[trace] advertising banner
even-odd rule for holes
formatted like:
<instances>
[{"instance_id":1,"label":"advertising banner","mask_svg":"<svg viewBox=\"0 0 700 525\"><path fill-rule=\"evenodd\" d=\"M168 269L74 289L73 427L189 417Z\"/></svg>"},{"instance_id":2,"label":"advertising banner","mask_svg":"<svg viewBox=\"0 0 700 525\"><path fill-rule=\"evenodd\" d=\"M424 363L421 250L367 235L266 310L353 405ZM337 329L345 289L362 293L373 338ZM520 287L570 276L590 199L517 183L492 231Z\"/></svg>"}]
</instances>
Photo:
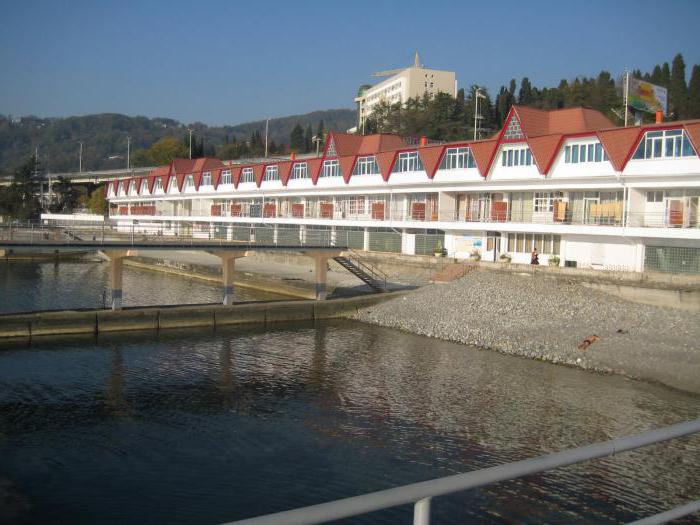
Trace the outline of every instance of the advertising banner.
<instances>
[{"instance_id":1,"label":"advertising banner","mask_svg":"<svg viewBox=\"0 0 700 525\"><path fill-rule=\"evenodd\" d=\"M628 105L636 110L654 113L660 110L666 115L667 113L667 89L633 77L629 77L629 82Z\"/></svg>"}]
</instances>

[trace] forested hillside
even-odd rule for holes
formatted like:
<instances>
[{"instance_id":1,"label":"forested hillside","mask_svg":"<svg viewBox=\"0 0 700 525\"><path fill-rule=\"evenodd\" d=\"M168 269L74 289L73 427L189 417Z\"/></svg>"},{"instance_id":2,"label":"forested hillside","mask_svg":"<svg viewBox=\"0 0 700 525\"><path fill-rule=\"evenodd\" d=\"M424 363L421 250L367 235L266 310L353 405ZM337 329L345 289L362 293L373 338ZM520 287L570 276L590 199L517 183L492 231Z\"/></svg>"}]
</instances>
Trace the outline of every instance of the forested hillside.
<instances>
[{"instance_id":1,"label":"forested hillside","mask_svg":"<svg viewBox=\"0 0 700 525\"><path fill-rule=\"evenodd\" d=\"M164 138L176 139L179 146L189 148L189 128L193 129L193 152L232 158L247 152L247 143L259 141L263 143L265 120L228 126L208 126L201 123L185 124L166 118L131 117L119 114L100 114L77 117L59 118L48 118L28 117L16 118L0 115L0 175L10 175L32 155L37 146L41 165L52 172L77 171L79 162L80 141L83 145L83 170L120 168L126 166L127 136L131 139L131 165L145 165L150 163L149 148ZM345 131L356 124L356 111L348 109L336 109L272 119L269 124L269 132L271 151L289 143L292 129L298 124L317 132L320 123L325 130Z\"/></svg>"}]
</instances>

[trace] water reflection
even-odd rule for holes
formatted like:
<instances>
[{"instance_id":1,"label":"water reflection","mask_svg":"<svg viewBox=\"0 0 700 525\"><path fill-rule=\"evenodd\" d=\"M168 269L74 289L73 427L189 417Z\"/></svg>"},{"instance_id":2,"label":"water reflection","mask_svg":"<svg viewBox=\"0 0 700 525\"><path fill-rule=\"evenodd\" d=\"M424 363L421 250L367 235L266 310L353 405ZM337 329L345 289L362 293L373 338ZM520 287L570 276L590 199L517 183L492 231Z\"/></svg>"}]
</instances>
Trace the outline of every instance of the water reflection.
<instances>
[{"instance_id":1,"label":"water reflection","mask_svg":"<svg viewBox=\"0 0 700 525\"><path fill-rule=\"evenodd\" d=\"M243 327L219 332L162 332L156 339L124 334L98 340L34 341L32 348L10 347L0 350L0 477L6 477L32 507L21 512L23 522L62 521L215 523L503 463L697 417L699 398L651 385L481 351L371 326L345 322L277 327L269 331ZM437 500L434 506L435 522L558 523L612 523L632 520L700 497L697 463L700 444L698 437ZM411 510L399 509L351 522L390 523L409 517Z\"/></svg>"}]
</instances>

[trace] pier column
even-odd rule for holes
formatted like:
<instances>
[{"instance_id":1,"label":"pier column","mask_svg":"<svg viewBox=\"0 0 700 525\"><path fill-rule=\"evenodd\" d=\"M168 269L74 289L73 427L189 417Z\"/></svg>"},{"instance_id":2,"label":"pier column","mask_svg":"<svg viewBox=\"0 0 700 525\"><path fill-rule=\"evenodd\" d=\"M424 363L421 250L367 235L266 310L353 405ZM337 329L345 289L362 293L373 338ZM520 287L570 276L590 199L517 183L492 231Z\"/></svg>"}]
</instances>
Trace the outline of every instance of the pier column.
<instances>
[{"instance_id":1,"label":"pier column","mask_svg":"<svg viewBox=\"0 0 700 525\"><path fill-rule=\"evenodd\" d=\"M322 255L314 255L315 269L315 290L316 300L325 300L327 293L327 278L328 256Z\"/></svg>"},{"instance_id":2,"label":"pier column","mask_svg":"<svg viewBox=\"0 0 700 525\"><path fill-rule=\"evenodd\" d=\"M136 255L130 250L108 250L104 252L110 260L110 280L111 292L112 310L120 310L122 306L123 288L122 290L123 278L123 262L124 258L130 255Z\"/></svg>"},{"instance_id":3,"label":"pier column","mask_svg":"<svg viewBox=\"0 0 700 525\"><path fill-rule=\"evenodd\" d=\"M223 296L222 305L233 305L234 285L234 281L235 259L251 255L255 252L248 250L232 250L230 251L224 251L210 252L222 259L222 280Z\"/></svg>"}]
</instances>

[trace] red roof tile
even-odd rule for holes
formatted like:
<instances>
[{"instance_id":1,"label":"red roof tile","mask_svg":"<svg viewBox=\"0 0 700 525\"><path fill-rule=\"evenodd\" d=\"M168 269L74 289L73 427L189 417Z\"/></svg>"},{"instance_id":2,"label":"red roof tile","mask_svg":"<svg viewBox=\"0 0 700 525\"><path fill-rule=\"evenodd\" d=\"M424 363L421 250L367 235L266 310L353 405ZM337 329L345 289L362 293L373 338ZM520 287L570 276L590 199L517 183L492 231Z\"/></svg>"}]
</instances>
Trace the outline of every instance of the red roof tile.
<instances>
[{"instance_id":1,"label":"red roof tile","mask_svg":"<svg viewBox=\"0 0 700 525\"><path fill-rule=\"evenodd\" d=\"M613 127L613 123L604 115L600 112L591 108L580 107L552 110L544 110L523 106L514 105L513 110L517 115L524 134L529 138L542 135L561 134L568 134L590 132Z\"/></svg>"},{"instance_id":2,"label":"red roof tile","mask_svg":"<svg viewBox=\"0 0 700 525\"><path fill-rule=\"evenodd\" d=\"M487 177L498 143L498 140L486 140L484 141L474 142L469 145L478 169L482 177Z\"/></svg>"},{"instance_id":3,"label":"red roof tile","mask_svg":"<svg viewBox=\"0 0 700 525\"><path fill-rule=\"evenodd\" d=\"M287 185L291 172L293 165L292 161L279 162L278 167L281 181L284 187Z\"/></svg>"},{"instance_id":4,"label":"red roof tile","mask_svg":"<svg viewBox=\"0 0 700 525\"><path fill-rule=\"evenodd\" d=\"M314 185L317 183L319 176L322 163L322 158L313 158L306 160L307 164L307 168L312 180Z\"/></svg>"},{"instance_id":5,"label":"red roof tile","mask_svg":"<svg viewBox=\"0 0 700 525\"><path fill-rule=\"evenodd\" d=\"M339 163L342 175L344 180L346 184L348 183L355 165L357 157L353 155L354 156L347 156L339 158Z\"/></svg>"},{"instance_id":6,"label":"red roof tile","mask_svg":"<svg viewBox=\"0 0 700 525\"><path fill-rule=\"evenodd\" d=\"M435 146L418 147L418 152L429 179L433 178L438 167L443 154L444 146L442 145Z\"/></svg>"},{"instance_id":7,"label":"red roof tile","mask_svg":"<svg viewBox=\"0 0 700 525\"><path fill-rule=\"evenodd\" d=\"M622 171L627 161L633 153L632 149L639 140L642 129L637 127L629 127L627 128L618 128L598 132L597 135L611 162L617 171Z\"/></svg>"},{"instance_id":8,"label":"red roof tile","mask_svg":"<svg viewBox=\"0 0 700 525\"><path fill-rule=\"evenodd\" d=\"M212 185L216 191L216 189L217 189L221 179L221 174L223 170L224 169L213 169L212 172Z\"/></svg>"},{"instance_id":9,"label":"red roof tile","mask_svg":"<svg viewBox=\"0 0 700 525\"><path fill-rule=\"evenodd\" d=\"M186 173L176 173L176 177L178 189L179 192L182 192L184 183L184 178L185 180Z\"/></svg>"},{"instance_id":10,"label":"red roof tile","mask_svg":"<svg viewBox=\"0 0 700 525\"><path fill-rule=\"evenodd\" d=\"M695 122L684 125L685 129L696 152L696 154L700 155L700 122Z\"/></svg>"},{"instance_id":11,"label":"red roof tile","mask_svg":"<svg viewBox=\"0 0 700 525\"><path fill-rule=\"evenodd\" d=\"M242 166L236 166L231 168L232 170L232 180L235 188L237 189L240 182L240 179L242 170Z\"/></svg>"},{"instance_id":12,"label":"red roof tile","mask_svg":"<svg viewBox=\"0 0 700 525\"><path fill-rule=\"evenodd\" d=\"M264 164L257 164L252 166L255 178L255 180L257 187L260 187L261 183L262 183L265 172L266 165Z\"/></svg>"},{"instance_id":13,"label":"red roof tile","mask_svg":"<svg viewBox=\"0 0 700 525\"><path fill-rule=\"evenodd\" d=\"M155 186L156 177L152 175L150 175L147 177L148 183L148 187L149 193L153 194L154 184Z\"/></svg>"},{"instance_id":14,"label":"red roof tile","mask_svg":"<svg viewBox=\"0 0 700 525\"><path fill-rule=\"evenodd\" d=\"M384 180L388 181L390 176L391 170L395 161L396 151L387 151L376 154L376 161L381 173Z\"/></svg>"},{"instance_id":15,"label":"red roof tile","mask_svg":"<svg viewBox=\"0 0 700 525\"><path fill-rule=\"evenodd\" d=\"M546 174L548 171L557 152L562 141L563 135L549 135L531 138L527 141L536 164L541 174Z\"/></svg>"}]
</instances>

